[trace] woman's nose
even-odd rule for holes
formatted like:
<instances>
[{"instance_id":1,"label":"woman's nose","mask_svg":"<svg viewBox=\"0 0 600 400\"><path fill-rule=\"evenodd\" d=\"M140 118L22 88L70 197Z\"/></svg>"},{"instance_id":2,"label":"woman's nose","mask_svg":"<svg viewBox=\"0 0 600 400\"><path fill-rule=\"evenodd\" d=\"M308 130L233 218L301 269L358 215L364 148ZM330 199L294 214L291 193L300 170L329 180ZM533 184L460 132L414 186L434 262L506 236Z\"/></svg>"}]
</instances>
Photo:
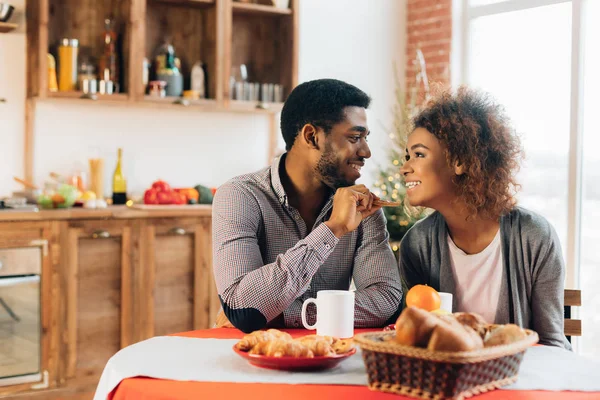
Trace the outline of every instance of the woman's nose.
<instances>
[{"instance_id":1,"label":"woman's nose","mask_svg":"<svg viewBox=\"0 0 600 400\"><path fill-rule=\"evenodd\" d=\"M410 161L406 161L401 165L400 169L400 173L405 176L409 173L412 172L412 169L410 165Z\"/></svg>"}]
</instances>

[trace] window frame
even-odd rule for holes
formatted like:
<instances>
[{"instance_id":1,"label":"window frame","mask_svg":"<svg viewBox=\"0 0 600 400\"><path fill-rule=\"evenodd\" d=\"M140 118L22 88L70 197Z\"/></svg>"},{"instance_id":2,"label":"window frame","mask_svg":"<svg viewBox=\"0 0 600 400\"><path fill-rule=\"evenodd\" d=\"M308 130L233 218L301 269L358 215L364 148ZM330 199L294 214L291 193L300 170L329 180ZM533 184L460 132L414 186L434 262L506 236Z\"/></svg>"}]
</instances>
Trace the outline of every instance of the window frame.
<instances>
[{"instance_id":1,"label":"window frame","mask_svg":"<svg viewBox=\"0 0 600 400\"><path fill-rule=\"evenodd\" d=\"M580 269L582 192L583 136L583 52L585 44L582 36L584 19L582 18L586 0L510 0L492 4L477 6L469 6L469 0L453 0L452 8L453 30L451 60L452 70L451 81L453 87L462 84L469 84L469 45L471 21L477 18L563 3L572 3L571 58L570 126L569 139L567 215L567 238L566 249L563 249L566 260L566 277L565 288L575 289L580 287L579 273Z\"/></svg>"}]
</instances>

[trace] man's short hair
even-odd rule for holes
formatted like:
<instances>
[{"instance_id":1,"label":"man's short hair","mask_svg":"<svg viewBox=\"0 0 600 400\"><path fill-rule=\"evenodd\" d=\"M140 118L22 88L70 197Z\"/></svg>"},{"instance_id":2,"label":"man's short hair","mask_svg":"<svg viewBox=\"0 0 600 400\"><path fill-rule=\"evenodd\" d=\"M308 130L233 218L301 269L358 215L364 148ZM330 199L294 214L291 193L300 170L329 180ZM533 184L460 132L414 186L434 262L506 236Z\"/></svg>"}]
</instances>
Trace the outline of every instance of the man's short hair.
<instances>
[{"instance_id":1,"label":"man's short hair","mask_svg":"<svg viewBox=\"0 0 600 400\"><path fill-rule=\"evenodd\" d=\"M370 97L364 92L351 84L335 79L320 79L301 83L289 95L283 107L281 117L281 131L286 144L286 150L291 150L297 135L304 125L310 124L323 129L327 134L334 125L344 120L344 107L354 106L368 108L371 101Z\"/></svg>"}]
</instances>

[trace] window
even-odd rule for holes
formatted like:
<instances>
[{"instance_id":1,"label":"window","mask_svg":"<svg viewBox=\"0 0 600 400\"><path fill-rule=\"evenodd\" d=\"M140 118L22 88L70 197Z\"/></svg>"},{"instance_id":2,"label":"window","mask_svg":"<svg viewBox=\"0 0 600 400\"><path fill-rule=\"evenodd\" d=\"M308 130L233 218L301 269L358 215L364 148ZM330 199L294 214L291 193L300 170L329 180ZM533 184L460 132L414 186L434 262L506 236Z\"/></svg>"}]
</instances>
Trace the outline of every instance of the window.
<instances>
[{"instance_id":1,"label":"window","mask_svg":"<svg viewBox=\"0 0 600 400\"><path fill-rule=\"evenodd\" d=\"M600 315L594 311L600 309L600 292L596 289L600 283L600 237L600 151L600 122L593 116L600 107L600 100L596 93L600 85L600 77L592 72L600 70L600 48L591 40L600 36L600 28L596 22L600 16L600 2L596 0L455 0L460 8L459 39L454 39L460 54L455 60L460 63L458 81L491 93L505 108L521 138L526 157L517 179L522 185L519 197L520 204L545 216L555 228L559 236L567 266L566 288L581 288L584 302L579 315L584 322L582 339L574 342L576 350L585 355L600 357Z\"/></svg>"}]
</instances>

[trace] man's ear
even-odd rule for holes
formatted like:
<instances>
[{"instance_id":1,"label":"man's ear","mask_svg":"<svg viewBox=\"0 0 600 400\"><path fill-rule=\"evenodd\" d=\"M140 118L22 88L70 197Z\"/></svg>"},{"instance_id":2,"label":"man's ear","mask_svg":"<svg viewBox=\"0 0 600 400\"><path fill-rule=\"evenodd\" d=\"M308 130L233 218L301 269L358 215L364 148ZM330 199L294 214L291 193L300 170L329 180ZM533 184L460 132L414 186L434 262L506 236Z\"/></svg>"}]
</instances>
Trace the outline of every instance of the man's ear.
<instances>
[{"instance_id":1,"label":"man's ear","mask_svg":"<svg viewBox=\"0 0 600 400\"><path fill-rule=\"evenodd\" d=\"M310 148L315 149L319 149L318 142L318 133L317 129L314 125L310 124L305 124L302 128L300 133L302 136L302 142L306 144Z\"/></svg>"},{"instance_id":2,"label":"man's ear","mask_svg":"<svg viewBox=\"0 0 600 400\"><path fill-rule=\"evenodd\" d=\"M459 176L464 174L466 169L463 163L460 162L460 160L456 160L454 163L454 173Z\"/></svg>"}]
</instances>

